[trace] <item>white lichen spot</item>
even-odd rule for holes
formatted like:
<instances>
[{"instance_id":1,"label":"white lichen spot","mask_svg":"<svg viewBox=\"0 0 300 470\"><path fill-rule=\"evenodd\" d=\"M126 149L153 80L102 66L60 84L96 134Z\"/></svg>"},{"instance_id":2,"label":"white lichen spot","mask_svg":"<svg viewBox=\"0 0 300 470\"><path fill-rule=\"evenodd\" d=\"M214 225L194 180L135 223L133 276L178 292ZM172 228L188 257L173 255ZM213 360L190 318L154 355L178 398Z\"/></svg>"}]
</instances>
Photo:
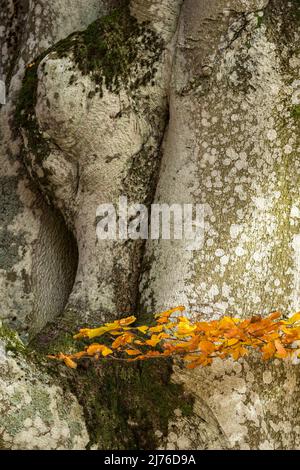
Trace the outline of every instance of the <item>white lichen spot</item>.
<instances>
[{"instance_id":1,"label":"white lichen spot","mask_svg":"<svg viewBox=\"0 0 300 470\"><path fill-rule=\"evenodd\" d=\"M267 137L269 141L273 141L276 140L277 136L277 133L275 129L270 129L267 133Z\"/></svg>"},{"instance_id":2,"label":"white lichen spot","mask_svg":"<svg viewBox=\"0 0 300 470\"><path fill-rule=\"evenodd\" d=\"M284 149L284 153L288 155L292 153L293 151L293 149L291 145L287 144L288 145L285 145Z\"/></svg>"},{"instance_id":3,"label":"white lichen spot","mask_svg":"<svg viewBox=\"0 0 300 470\"><path fill-rule=\"evenodd\" d=\"M253 256L254 261L259 262L265 257L265 253L263 252L258 251L254 253Z\"/></svg>"},{"instance_id":4,"label":"white lichen spot","mask_svg":"<svg viewBox=\"0 0 300 470\"><path fill-rule=\"evenodd\" d=\"M266 384L271 384L273 380L271 372L268 370L263 372L263 382Z\"/></svg>"},{"instance_id":5,"label":"white lichen spot","mask_svg":"<svg viewBox=\"0 0 300 470\"><path fill-rule=\"evenodd\" d=\"M225 255L221 257L220 262L223 266L227 265L229 261L229 256Z\"/></svg>"},{"instance_id":6,"label":"white lichen spot","mask_svg":"<svg viewBox=\"0 0 300 470\"><path fill-rule=\"evenodd\" d=\"M236 256L241 257L245 255L246 253L246 252L243 247L239 246L235 249L235 252Z\"/></svg>"},{"instance_id":7,"label":"white lichen spot","mask_svg":"<svg viewBox=\"0 0 300 470\"><path fill-rule=\"evenodd\" d=\"M219 293L219 289L217 285L213 285L209 291L208 292L208 296L212 299L218 295Z\"/></svg>"},{"instance_id":8,"label":"white lichen spot","mask_svg":"<svg viewBox=\"0 0 300 470\"><path fill-rule=\"evenodd\" d=\"M242 225L232 224L230 227L230 234L231 238L236 239L239 235L243 229Z\"/></svg>"},{"instance_id":9,"label":"white lichen spot","mask_svg":"<svg viewBox=\"0 0 300 470\"><path fill-rule=\"evenodd\" d=\"M293 205L291 209L291 214L290 212L291 217L300 218L300 211L298 207L294 205Z\"/></svg>"},{"instance_id":10,"label":"white lichen spot","mask_svg":"<svg viewBox=\"0 0 300 470\"><path fill-rule=\"evenodd\" d=\"M224 254L224 250L220 249L218 249L215 251L215 255L218 257L222 257Z\"/></svg>"},{"instance_id":11,"label":"white lichen spot","mask_svg":"<svg viewBox=\"0 0 300 470\"><path fill-rule=\"evenodd\" d=\"M177 441L177 436L174 432L170 432L168 435L168 438L169 442L174 443Z\"/></svg>"}]
</instances>

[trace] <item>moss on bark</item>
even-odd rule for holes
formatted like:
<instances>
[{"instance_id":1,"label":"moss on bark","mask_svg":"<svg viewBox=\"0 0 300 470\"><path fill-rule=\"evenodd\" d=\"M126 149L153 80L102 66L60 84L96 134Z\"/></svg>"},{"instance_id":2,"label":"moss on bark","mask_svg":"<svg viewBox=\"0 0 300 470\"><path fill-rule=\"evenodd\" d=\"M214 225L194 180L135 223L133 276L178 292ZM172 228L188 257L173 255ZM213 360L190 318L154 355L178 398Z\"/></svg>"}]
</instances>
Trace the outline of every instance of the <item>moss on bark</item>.
<instances>
[{"instance_id":1,"label":"moss on bark","mask_svg":"<svg viewBox=\"0 0 300 470\"><path fill-rule=\"evenodd\" d=\"M130 363L107 359L96 362L83 359L75 371L54 363L49 364L50 372L55 375L62 371L66 387L71 389L83 408L86 420L86 424L90 437L90 447L95 445L100 449L127 449L154 449L159 447L163 438L158 436L166 436L168 431L168 424L174 417L174 410L180 409L184 417L193 414L193 397L185 392L183 386L172 382L171 377L173 369L171 360L167 359L151 360L143 362ZM65 330L58 332L53 325L35 339L34 348L41 354L64 352L77 350L85 348L86 341L75 342L70 333Z\"/></svg>"},{"instance_id":2,"label":"moss on bark","mask_svg":"<svg viewBox=\"0 0 300 470\"><path fill-rule=\"evenodd\" d=\"M174 409L180 409L184 417L193 414L193 398L184 391L182 386L171 382L172 364L168 361L152 361L140 363L116 363L109 360L104 360L99 363L87 368L82 366L75 372L69 372L71 390L77 397L84 410L87 427L91 438L90 446L95 445L100 449L114 450L144 449L149 450L157 448L161 445L162 437L167 435L169 422L174 416Z\"/></svg>"},{"instance_id":3,"label":"moss on bark","mask_svg":"<svg viewBox=\"0 0 300 470\"><path fill-rule=\"evenodd\" d=\"M140 24L130 13L127 1L123 6L114 10L110 14L96 20L84 32L75 32L45 51L31 64L27 66L16 108L15 117L15 126L25 131L28 142L26 147L40 160L46 159L50 152L50 142L43 135L39 128L35 112L37 102L38 76L38 69L43 59L51 53L58 58L71 57L74 63L74 70L78 69L82 75L88 75L95 84L95 91L103 95L103 87L113 93L118 93L121 88L126 89L134 99L137 88L152 83L156 72L156 64L160 58L163 48L163 40L150 28L146 22ZM76 80L76 76L74 72L71 85Z\"/></svg>"}]
</instances>

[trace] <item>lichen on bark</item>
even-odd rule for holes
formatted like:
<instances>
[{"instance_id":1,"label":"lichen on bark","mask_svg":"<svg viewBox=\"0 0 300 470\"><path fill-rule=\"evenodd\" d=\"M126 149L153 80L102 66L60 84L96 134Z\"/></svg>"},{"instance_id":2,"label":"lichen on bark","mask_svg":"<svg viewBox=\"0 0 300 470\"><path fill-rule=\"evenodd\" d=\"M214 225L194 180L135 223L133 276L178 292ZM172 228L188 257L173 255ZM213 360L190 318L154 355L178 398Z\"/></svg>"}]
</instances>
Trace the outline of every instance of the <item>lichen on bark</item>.
<instances>
[{"instance_id":1,"label":"lichen on bark","mask_svg":"<svg viewBox=\"0 0 300 470\"><path fill-rule=\"evenodd\" d=\"M0 362L1 366L0 379L0 438L1 448L13 450L40 449L84 449L88 443L88 436L83 416L82 410L75 397L64 385L63 377L58 377L58 373L48 368L45 359L35 353L28 351L15 332L11 331L8 327L0 325Z\"/></svg>"},{"instance_id":2,"label":"lichen on bark","mask_svg":"<svg viewBox=\"0 0 300 470\"><path fill-rule=\"evenodd\" d=\"M56 353L74 346L71 332L79 326L90 326L101 317L111 318L134 306L138 276L143 271L140 311L160 310L175 303L185 303L193 313L209 317L227 312L248 314L280 307L285 310L299 306L299 242L298 149L299 103L297 98L299 67L299 1L233 0L185 0L181 14L178 40L173 40L181 1L172 0L133 0L130 14L127 4L93 23L84 31L72 34L43 53L26 72L15 117L31 156L26 160L29 173L61 211L77 238L80 255L78 276L63 318L55 321L38 339L44 357L51 347ZM138 366L104 363L87 368L83 363L77 372L66 371L60 366L43 366L39 355L35 364L22 358L16 342L11 338L5 340L4 363L18 370L18 362L25 366L31 387L38 376L38 389L32 388L31 393L38 403L37 409L25 402L19 423L14 416L20 392L4 398L10 412L6 425L13 431L0 442L3 447L30 446L34 440L37 447L151 448L156 447L179 448L286 448L300 445L295 399L299 388L297 370L284 364L272 366L250 362L217 364L210 369L187 373L176 369L177 386L172 383L170 364L142 364ZM123 245L95 244L95 206L106 199L115 200L122 190L133 200L151 202L162 153L163 157L156 201L204 203L208 211L208 239L201 253L186 252L181 244L148 244L146 258L140 266L141 250ZM72 418L68 431L60 420L69 422L58 403L66 394L80 415L79 399L86 418ZM54 434L49 430L54 420L44 414L49 407L48 379L55 382L56 421ZM172 65L172 54L177 41L176 59ZM78 442L78 422L84 439ZM21 428L31 430L27 439ZM39 414L34 424L30 415ZM21 390L27 387L21 376ZM163 151L159 148L165 132ZM293 410L293 417L288 416L286 409ZM197 396L189 398L185 390ZM86 421L89 437L83 429ZM50 440L42 440L45 431ZM132 15L135 10L139 23Z\"/></svg>"}]
</instances>

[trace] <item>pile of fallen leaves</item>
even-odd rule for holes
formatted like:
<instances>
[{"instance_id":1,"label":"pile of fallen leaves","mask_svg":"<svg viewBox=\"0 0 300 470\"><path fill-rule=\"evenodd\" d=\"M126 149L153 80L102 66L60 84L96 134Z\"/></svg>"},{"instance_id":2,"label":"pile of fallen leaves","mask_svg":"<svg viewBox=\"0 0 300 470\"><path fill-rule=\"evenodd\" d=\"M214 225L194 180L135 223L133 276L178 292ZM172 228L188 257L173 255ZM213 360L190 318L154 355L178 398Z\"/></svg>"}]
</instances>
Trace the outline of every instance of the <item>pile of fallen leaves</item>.
<instances>
[{"instance_id":1,"label":"pile of fallen leaves","mask_svg":"<svg viewBox=\"0 0 300 470\"><path fill-rule=\"evenodd\" d=\"M179 356L185 361L188 368L210 365L215 358L224 359L230 357L237 361L240 357L248 355L251 350L258 350L262 355L263 360L268 360L274 358L300 358L300 311L287 320L280 319L282 315L278 312L274 312L267 317L255 316L249 319L242 319L225 316L219 320L205 321L192 321L182 314L185 308L180 306L155 315L155 324L151 326L134 326L137 317L132 316L106 324L94 329L82 329L73 338L78 339L94 340L94 338L103 338L102 342L94 342L86 346L85 350L72 354L60 354L48 357L64 362L68 367L75 368L82 358L89 358L96 360L107 358L120 361L132 361Z\"/></svg>"}]
</instances>

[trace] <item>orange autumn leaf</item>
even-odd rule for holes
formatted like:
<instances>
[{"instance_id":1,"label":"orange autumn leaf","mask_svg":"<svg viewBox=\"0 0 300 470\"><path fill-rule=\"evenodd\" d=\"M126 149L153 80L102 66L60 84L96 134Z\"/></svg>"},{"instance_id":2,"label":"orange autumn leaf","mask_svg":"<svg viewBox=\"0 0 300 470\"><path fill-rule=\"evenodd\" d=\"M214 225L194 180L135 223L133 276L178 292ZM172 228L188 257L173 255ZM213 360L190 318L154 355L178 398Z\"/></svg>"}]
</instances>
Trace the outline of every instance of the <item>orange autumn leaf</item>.
<instances>
[{"instance_id":1,"label":"orange autumn leaf","mask_svg":"<svg viewBox=\"0 0 300 470\"><path fill-rule=\"evenodd\" d=\"M60 360L61 360L65 363L67 367L74 369L78 368L77 367L77 363L71 359L68 355L64 355L62 352L59 356Z\"/></svg>"},{"instance_id":2,"label":"orange autumn leaf","mask_svg":"<svg viewBox=\"0 0 300 470\"><path fill-rule=\"evenodd\" d=\"M239 342L238 342L230 348L229 349L228 351L233 359L236 360L244 356L248 353L247 349Z\"/></svg>"},{"instance_id":3,"label":"orange autumn leaf","mask_svg":"<svg viewBox=\"0 0 300 470\"><path fill-rule=\"evenodd\" d=\"M86 351L80 351L82 352L78 352L71 355L72 359L79 359L85 356L86 355Z\"/></svg>"},{"instance_id":4,"label":"orange autumn leaf","mask_svg":"<svg viewBox=\"0 0 300 470\"><path fill-rule=\"evenodd\" d=\"M181 306L174 308L161 313L155 315L156 320L158 324L165 323L166 323L169 321L169 317L174 313L178 311L184 311L185 309L185 307L184 306Z\"/></svg>"},{"instance_id":5,"label":"orange autumn leaf","mask_svg":"<svg viewBox=\"0 0 300 470\"><path fill-rule=\"evenodd\" d=\"M262 346L263 357L263 360L267 360L273 357L276 351L276 349L274 343L268 343Z\"/></svg>"},{"instance_id":6,"label":"orange autumn leaf","mask_svg":"<svg viewBox=\"0 0 300 470\"><path fill-rule=\"evenodd\" d=\"M283 358L285 358L287 356L287 352L285 348L284 348L282 344L279 340L275 340L274 343L275 346L277 351L277 356Z\"/></svg>"},{"instance_id":7,"label":"orange autumn leaf","mask_svg":"<svg viewBox=\"0 0 300 470\"><path fill-rule=\"evenodd\" d=\"M134 337L135 336L131 333L126 332L117 338L112 344L112 348L115 349L119 348L121 346L126 345L131 343Z\"/></svg>"},{"instance_id":8,"label":"orange autumn leaf","mask_svg":"<svg viewBox=\"0 0 300 470\"><path fill-rule=\"evenodd\" d=\"M167 317L160 317L162 318L158 318L157 321L158 324L165 324L169 322L169 318Z\"/></svg>"},{"instance_id":9,"label":"orange autumn leaf","mask_svg":"<svg viewBox=\"0 0 300 470\"><path fill-rule=\"evenodd\" d=\"M145 342L147 345L155 347L159 342L160 344L161 338L158 336L160 335L152 335L150 339Z\"/></svg>"},{"instance_id":10,"label":"orange autumn leaf","mask_svg":"<svg viewBox=\"0 0 300 470\"><path fill-rule=\"evenodd\" d=\"M193 369L200 366L204 367L212 364L213 360L212 359L205 356L200 356L198 359L192 362L187 364L187 368L189 369Z\"/></svg>"},{"instance_id":11,"label":"orange autumn leaf","mask_svg":"<svg viewBox=\"0 0 300 470\"><path fill-rule=\"evenodd\" d=\"M208 354L210 354L214 352L215 350L215 346L212 342L204 340L199 342L199 347L201 350L202 351Z\"/></svg>"},{"instance_id":12,"label":"orange autumn leaf","mask_svg":"<svg viewBox=\"0 0 300 470\"><path fill-rule=\"evenodd\" d=\"M147 358L163 356L165 354L158 352L160 351L149 351L148 353L143 356L146 358Z\"/></svg>"},{"instance_id":13,"label":"orange autumn leaf","mask_svg":"<svg viewBox=\"0 0 300 470\"><path fill-rule=\"evenodd\" d=\"M219 328L224 329L233 328L235 325L235 323L232 318L225 316L219 321Z\"/></svg>"},{"instance_id":14,"label":"orange autumn leaf","mask_svg":"<svg viewBox=\"0 0 300 470\"><path fill-rule=\"evenodd\" d=\"M155 318L168 317L166 318L170 317L170 315L178 311L185 311L185 307L183 306L180 306L176 307L155 315Z\"/></svg>"},{"instance_id":15,"label":"orange autumn leaf","mask_svg":"<svg viewBox=\"0 0 300 470\"><path fill-rule=\"evenodd\" d=\"M105 357L113 353L113 352L111 349L104 345L98 344L91 344L86 350L86 351L89 356L93 356L99 354L99 352L103 356Z\"/></svg>"},{"instance_id":16,"label":"orange autumn leaf","mask_svg":"<svg viewBox=\"0 0 300 470\"><path fill-rule=\"evenodd\" d=\"M219 320L203 321L193 321L182 313L185 309L181 306L155 315L156 322L153 326L141 325L137 327L130 326L136 321L136 317L132 316L103 325L98 328L89 329L83 328L74 338L92 339L98 336L106 335L105 344L94 343L86 346L85 350L69 355L61 353L55 356L47 356L51 359L56 359L74 369L82 358L87 357L97 360L106 357L116 360L131 361L144 360L158 357L181 357L189 368L209 366L215 358L225 359L231 357L236 361L248 354L252 349L260 352L263 360L275 358L300 357L300 312L296 313L287 320L280 320L280 312L273 312L267 317L255 315L247 319L242 319L225 316ZM140 339L140 333L145 335L143 340ZM142 346L141 350L134 346ZM124 358L124 352L128 357Z\"/></svg>"},{"instance_id":17,"label":"orange autumn leaf","mask_svg":"<svg viewBox=\"0 0 300 470\"><path fill-rule=\"evenodd\" d=\"M119 325L123 327L126 326L130 325L136 321L136 317L135 316L132 316L119 320Z\"/></svg>"},{"instance_id":18,"label":"orange autumn leaf","mask_svg":"<svg viewBox=\"0 0 300 470\"><path fill-rule=\"evenodd\" d=\"M268 318L270 320L274 320L280 318L282 314L279 312L274 312L270 314Z\"/></svg>"},{"instance_id":19,"label":"orange autumn leaf","mask_svg":"<svg viewBox=\"0 0 300 470\"><path fill-rule=\"evenodd\" d=\"M125 352L130 356L135 356L143 353L140 350L136 349L126 349Z\"/></svg>"}]
</instances>

